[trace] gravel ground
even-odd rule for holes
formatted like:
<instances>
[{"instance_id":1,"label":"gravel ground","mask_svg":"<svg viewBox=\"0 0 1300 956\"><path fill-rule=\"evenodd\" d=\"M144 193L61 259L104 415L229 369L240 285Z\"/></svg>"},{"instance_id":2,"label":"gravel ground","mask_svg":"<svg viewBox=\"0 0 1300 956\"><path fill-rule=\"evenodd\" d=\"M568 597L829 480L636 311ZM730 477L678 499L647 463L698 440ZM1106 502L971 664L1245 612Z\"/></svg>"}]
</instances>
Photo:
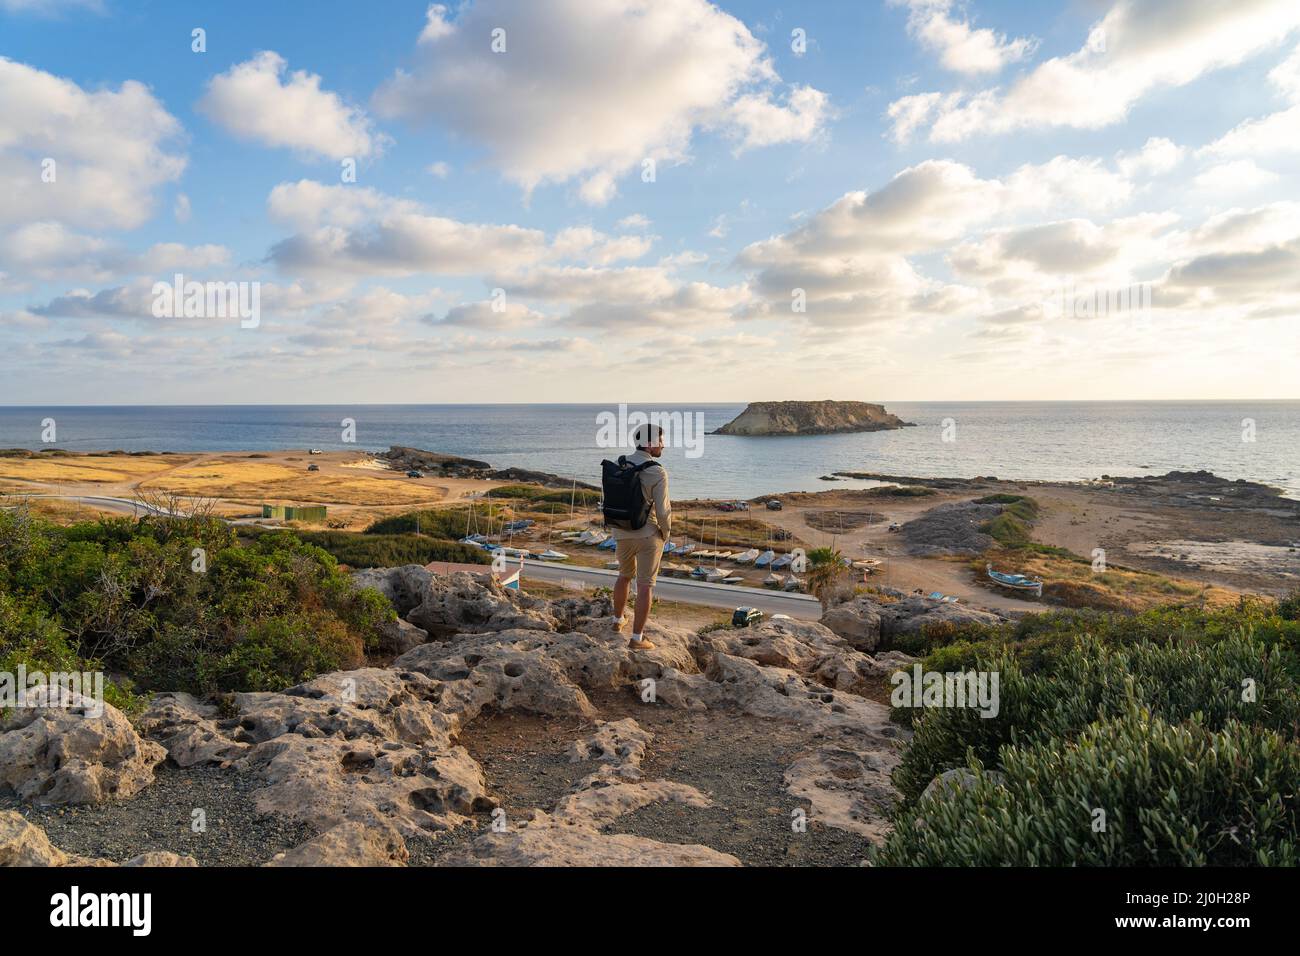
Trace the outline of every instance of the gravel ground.
<instances>
[{"instance_id":1,"label":"gravel ground","mask_svg":"<svg viewBox=\"0 0 1300 956\"><path fill-rule=\"evenodd\" d=\"M107 858L120 863L148 851L168 851L192 856L203 866L262 865L277 853L297 845L314 836L311 827L256 813L251 793L255 786L244 774L206 766L182 770L164 764L158 769L155 782L127 802L81 807L38 807L19 800L12 792L0 795L0 810L17 810L31 822L43 828L54 845L67 852L85 856ZM192 830L192 811L202 808L206 815L206 832L196 833Z\"/></svg>"},{"instance_id":2,"label":"gravel ground","mask_svg":"<svg viewBox=\"0 0 1300 956\"><path fill-rule=\"evenodd\" d=\"M606 721L630 716L655 735L643 765L647 780L663 779L693 785L711 797L715 806L701 809L666 803L650 805L623 817L604 832L633 834L668 843L700 844L737 856L745 865L856 866L865 858L868 842L859 836L809 821L806 833L792 831L791 811L809 804L786 793L782 775L811 742L802 731L735 712L689 712L643 704L630 692L611 692L591 697ZM593 724L580 718L554 718L507 712L483 718L468 727L460 741L485 768L490 787L509 817L530 807L550 810L565 791L594 768L590 761L568 762L569 745L592 730ZM492 823L490 814L480 814L474 828L466 827L428 839L407 840L412 865L435 865L449 850L463 845Z\"/></svg>"}]
</instances>

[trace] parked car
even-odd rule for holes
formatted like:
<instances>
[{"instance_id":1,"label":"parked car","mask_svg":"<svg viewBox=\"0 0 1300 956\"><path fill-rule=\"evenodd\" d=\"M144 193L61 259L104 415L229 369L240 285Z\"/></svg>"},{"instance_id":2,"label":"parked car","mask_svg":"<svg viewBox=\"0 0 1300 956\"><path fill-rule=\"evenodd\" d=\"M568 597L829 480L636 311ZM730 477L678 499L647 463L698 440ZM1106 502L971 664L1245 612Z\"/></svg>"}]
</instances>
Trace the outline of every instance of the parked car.
<instances>
[{"instance_id":1,"label":"parked car","mask_svg":"<svg viewBox=\"0 0 1300 956\"><path fill-rule=\"evenodd\" d=\"M743 606L735 609L733 613L732 622L732 627L745 627L758 623L763 619L764 615L762 611L752 607Z\"/></svg>"},{"instance_id":2,"label":"parked car","mask_svg":"<svg viewBox=\"0 0 1300 956\"><path fill-rule=\"evenodd\" d=\"M765 503L768 510L778 511L782 510L783 506L782 502L777 499L770 499Z\"/></svg>"},{"instance_id":3,"label":"parked car","mask_svg":"<svg viewBox=\"0 0 1300 956\"><path fill-rule=\"evenodd\" d=\"M323 454L323 450L316 448L312 448L314 449L310 449L309 454L314 455L318 455Z\"/></svg>"},{"instance_id":4,"label":"parked car","mask_svg":"<svg viewBox=\"0 0 1300 956\"><path fill-rule=\"evenodd\" d=\"M734 504L729 502L721 502L716 505L718 510L725 512L730 512L735 510Z\"/></svg>"},{"instance_id":5,"label":"parked car","mask_svg":"<svg viewBox=\"0 0 1300 956\"><path fill-rule=\"evenodd\" d=\"M310 472L315 472L320 470L319 465L313 463L308 465L307 470Z\"/></svg>"},{"instance_id":6,"label":"parked car","mask_svg":"<svg viewBox=\"0 0 1300 956\"><path fill-rule=\"evenodd\" d=\"M407 477L416 478L420 478L424 477L422 472L418 470L413 469L408 471L406 474Z\"/></svg>"}]
</instances>

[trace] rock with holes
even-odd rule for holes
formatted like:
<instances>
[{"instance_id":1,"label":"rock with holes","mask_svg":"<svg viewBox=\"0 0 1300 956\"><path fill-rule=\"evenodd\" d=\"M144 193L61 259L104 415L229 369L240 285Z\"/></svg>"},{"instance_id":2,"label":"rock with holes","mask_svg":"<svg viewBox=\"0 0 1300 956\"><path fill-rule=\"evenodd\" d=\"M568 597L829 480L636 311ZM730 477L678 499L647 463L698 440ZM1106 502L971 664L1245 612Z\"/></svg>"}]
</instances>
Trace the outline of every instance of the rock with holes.
<instances>
[{"instance_id":1,"label":"rock with holes","mask_svg":"<svg viewBox=\"0 0 1300 956\"><path fill-rule=\"evenodd\" d=\"M880 606L869 598L860 596L831 607L822 614L821 624L843 639L853 648L861 652L870 653L879 645L881 637L881 617Z\"/></svg>"},{"instance_id":2,"label":"rock with holes","mask_svg":"<svg viewBox=\"0 0 1300 956\"><path fill-rule=\"evenodd\" d=\"M433 573L417 563L399 567L363 569L351 573L351 581L356 588L373 588L385 596L393 606L399 616L404 616L422 603L424 591L433 577Z\"/></svg>"},{"instance_id":3,"label":"rock with holes","mask_svg":"<svg viewBox=\"0 0 1300 956\"><path fill-rule=\"evenodd\" d=\"M458 636L454 642L425 644L395 660L394 667L421 675L439 685L442 690L440 705L444 714L454 717L462 726L472 720L487 706L499 710L520 709L542 714L567 714L594 715L594 709L586 695L569 677L562 666L547 655L547 649L554 645L554 634L529 630L510 630L498 634Z\"/></svg>"},{"instance_id":4,"label":"rock with holes","mask_svg":"<svg viewBox=\"0 0 1300 956\"><path fill-rule=\"evenodd\" d=\"M371 738L447 746L457 725L438 706L448 690L419 674L397 668L365 668L327 673L279 693L260 692L235 695L240 739L258 744L290 733L310 738L337 736L350 740Z\"/></svg>"},{"instance_id":5,"label":"rock with holes","mask_svg":"<svg viewBox=\"0 0 1300 956\"><path fill-rule=\"evenodd\" d=\"M753 715L787 722L815 732L844 731L880 746L891 746L902 731L889 721L889 708L880 703L809 681L792 670L761 666L752 661L720 652L715 654L706 675L667 673L656 682L656 695L661 702L690 709L710 709L733 706Z\"/></svg>"},{"instance_id":6,"label":"rock with holes","mask_svg":"<svg viewBox=\"0 0 1300 956\"><path fill-rule=\"evenodd\" d=\"M874 842L881 843L891 828L889 817L896 795L890 777L900 758L900 752L880 749L862 751L839 745L821 748L797 760L785 771L784 780L787 790L795 797L807 800L810 805L809 819L815 822L859 834Z\"/></svg>"},{"instance_id":7,"label":"rock with holes","mask_svg":"<svg viewBox=\"0 0 1300 956\"><path fill-rule=\"evenodd\" d=\"M220 719L217 706L203 703L187 693L166 693L155 696L137 724L140 731L163 746L172 762L183 768L206 764L224 765L244 755L250 744L234 739L229 735L235 731L236 719Z\"/></svg>"},{"instance_id":8,"label":"rock with holes","mask_svg":"<svg viewBox=\"0 0 1300 956\"><path fill-rule=\"evenodd\" d=\"M91 804L129 798L153 781L155 767L167 757L162 747L140 737L127 719L113 706L64 690L42 686L27 689L9 717L0 722L0 788L12 788L20 798L44 804Z\"/></svg>"},{"instance_id":9,"label":"rock with holes","mask_svg":"<svg viewBox=\"0 0 1300 956\"><path fill-rule=\"evenodd\" d=\"M405 866L410 855L401 834L393 827L380 823L368 825L354 820L334 826L310 840L288 851L277 854L266 866L275 867L329 866L335 867Z\"/></svg>"},{"instance_id":10,"label":"rock with holes","mask_svg":"<svg viewBox=\"0 0 1300 956\"><path fill-rule=\"evenodd\" d=\"M433 575L420 592L421 602L405 616L409 622L425 630L432 636L440 638L458 633L493 632L519 628L549 631L555 630L557 622L550 612L547 602L504 587L489 577L458 572L446 575Z\"/></svg>"},{"instance_id":11,"label":"rock with holes","mask_svg":"<svg viewBox=\"0 0 1300 956\"><path fill-rule=\"evenodd\" d=\"M550 612L557 622L557 629L567 631L582 630L603 620L607 621L613 614L612 600L606 596L573 596L550 601Z\"/></svg>"},{"instance_id":12,"label":"rock with holes","mask_svg":"<svg viewBox=\"0 0 1300 956\"><path fill-rule=\"evenodd\" d=\"M858 694L863 694L869 685L881 676L881 669L872 658L853 649L847 641L824 626L815 622L781 619L765 621L751 627L715 630L703 636L700 641L714 650L751 660L762 665L792 670L825 686Z\"/></svg>"},{"instance_id":13,"label":"rock with holes","mask_svg":"<svg viewBox=\"0 0 1300 956\"><path fill-rule=\"evenodd\" d=\"M494 808L481 768L462 747L443 748L413 745L374 737L350 740L338 736L313 738L287 733L260 744L235 766L252 774L263 786L254 793L257 810L308 823L322 831L345 821L355 821L371 826L389 823L405 835L449 829L467 822L472 813Z\"/></svg>"}]
</instances>

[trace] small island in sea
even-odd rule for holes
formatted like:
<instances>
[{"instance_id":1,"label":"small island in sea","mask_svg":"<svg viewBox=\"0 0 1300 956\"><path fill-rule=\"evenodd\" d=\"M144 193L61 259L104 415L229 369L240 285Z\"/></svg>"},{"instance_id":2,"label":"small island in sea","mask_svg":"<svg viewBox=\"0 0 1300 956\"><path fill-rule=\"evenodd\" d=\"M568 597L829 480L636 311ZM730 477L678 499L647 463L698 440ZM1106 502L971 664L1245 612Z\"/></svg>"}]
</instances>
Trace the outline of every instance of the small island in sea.
<instances>
[{"instance_id":1,"label":"small island in sea","mask_svg":"<svg viewBox=\"0 0 1300 956\"><path fill-rule=\"evenodd\" d=\"M883 405L856 401L767 401L750 403L742 413L730 422L716 430L713 434L745 436L802 435L891 430L914 425L888 412Z\"/></svg>"}]
</instances>

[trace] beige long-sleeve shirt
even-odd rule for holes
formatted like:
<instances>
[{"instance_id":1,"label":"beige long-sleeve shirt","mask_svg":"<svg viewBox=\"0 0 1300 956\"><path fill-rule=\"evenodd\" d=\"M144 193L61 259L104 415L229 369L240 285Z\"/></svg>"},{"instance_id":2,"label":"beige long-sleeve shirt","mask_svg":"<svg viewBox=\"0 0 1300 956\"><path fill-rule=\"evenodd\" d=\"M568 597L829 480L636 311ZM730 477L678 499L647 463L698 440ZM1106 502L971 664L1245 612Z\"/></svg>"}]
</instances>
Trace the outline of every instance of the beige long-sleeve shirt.
<instances>
[{"instance_id":1,"label":"beige long-sleeve shirt","mask_svg":"<svg viewBox=\"0 0 1300 956\"><path fill-rule=\"evenodd\" d=\"M658 535L666 542L671 537L671 510L668 475L665 468L660 464L641 470L640 477L643 492L653 504L646 524L639 530L609 529L616 540L636 539ZM639 450L627 456L629 464L637 465L655 459L644 451Z\"/></svg>"}]
</instances>

